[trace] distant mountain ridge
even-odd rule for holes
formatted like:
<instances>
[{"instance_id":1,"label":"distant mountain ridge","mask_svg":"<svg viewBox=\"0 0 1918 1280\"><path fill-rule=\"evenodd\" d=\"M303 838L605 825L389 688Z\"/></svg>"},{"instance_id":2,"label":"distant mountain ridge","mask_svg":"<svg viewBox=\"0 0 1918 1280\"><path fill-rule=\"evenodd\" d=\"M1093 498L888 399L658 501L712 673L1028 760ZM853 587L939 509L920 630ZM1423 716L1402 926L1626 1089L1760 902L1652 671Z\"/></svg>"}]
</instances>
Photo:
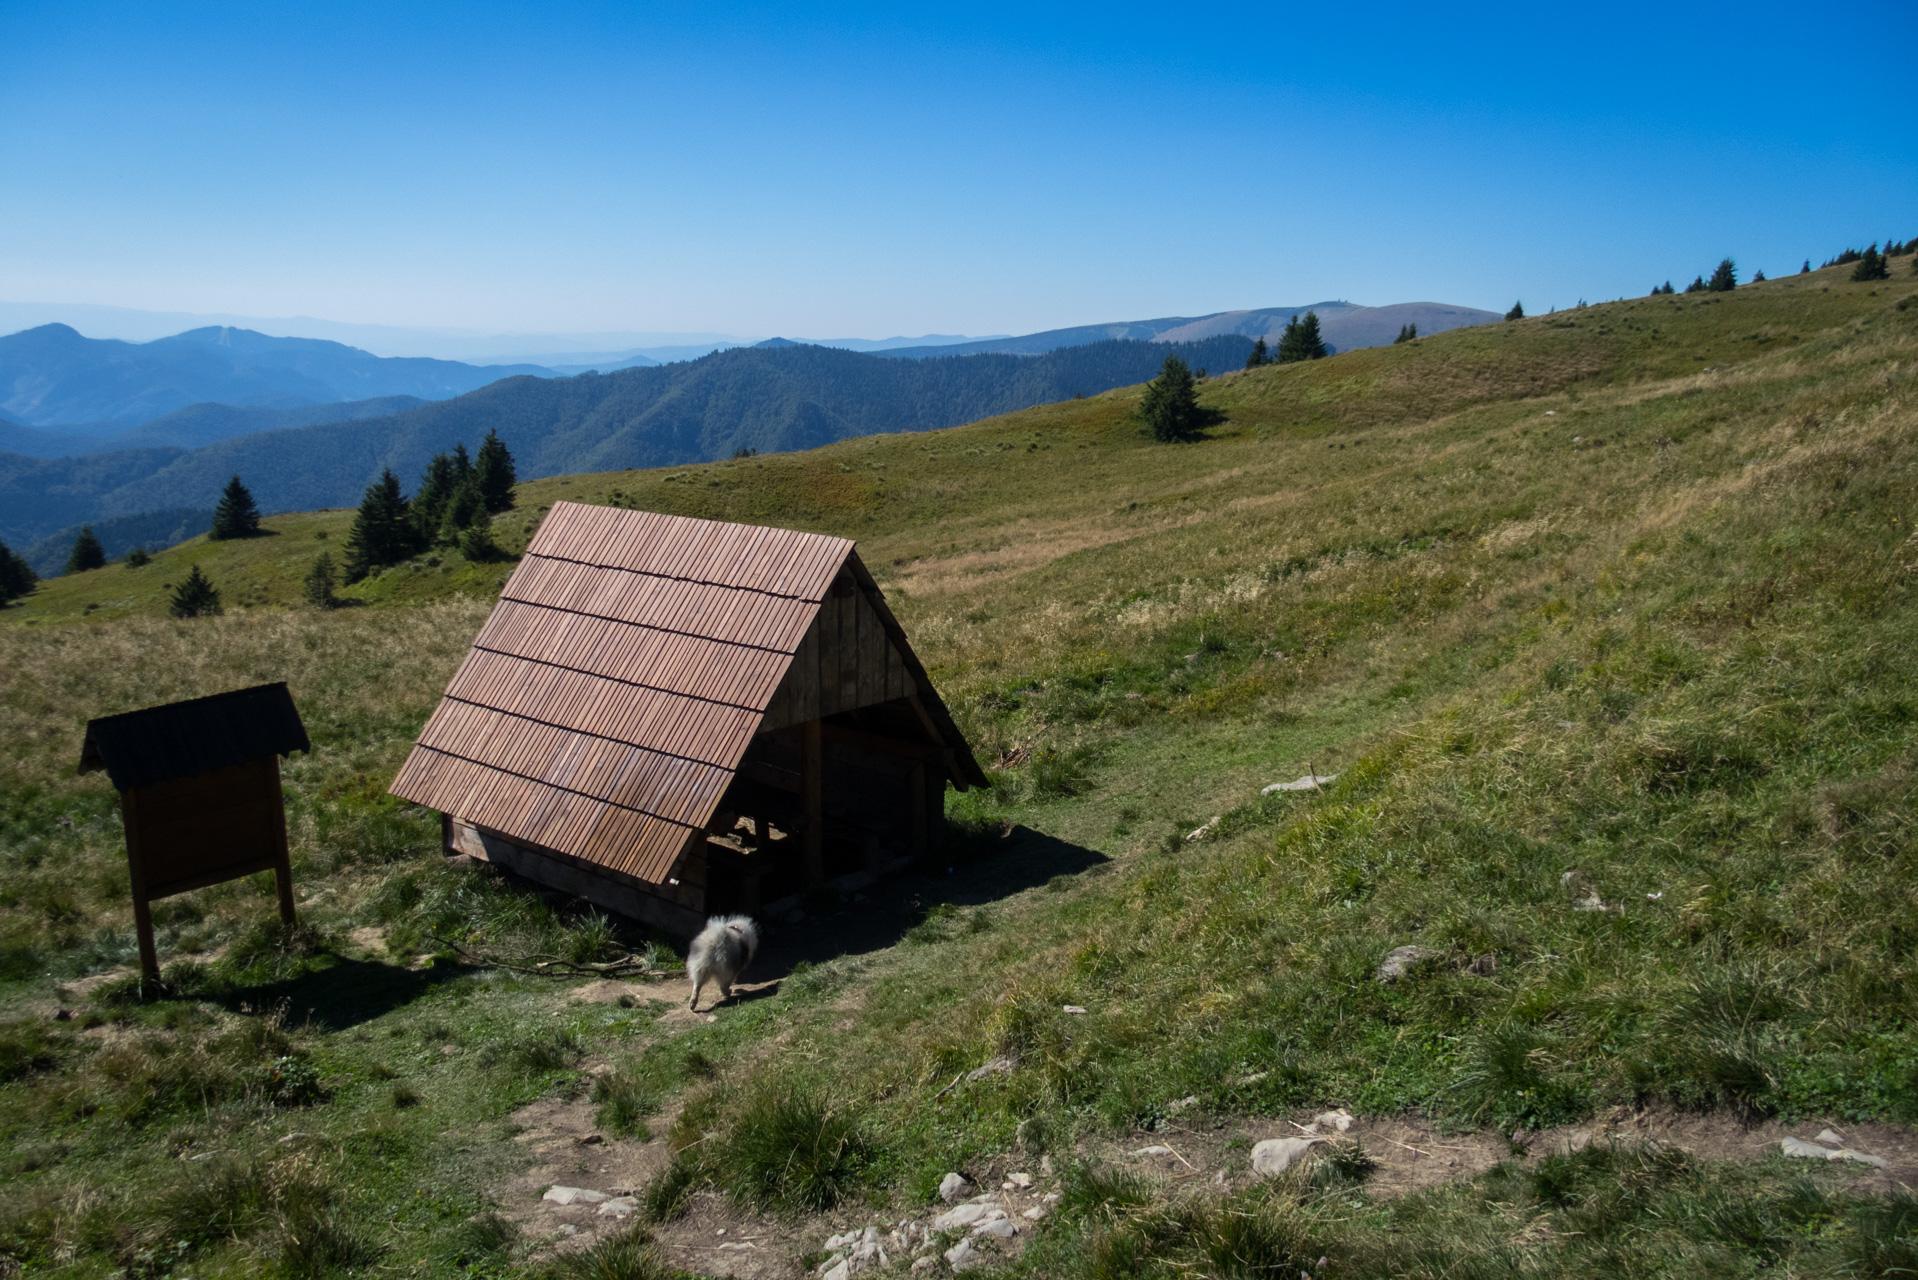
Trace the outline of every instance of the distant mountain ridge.
<instances>
[{"instance_id":1,"label":"distant mountain ridge","mask_svg":"<svg viewBox=\"0 0 1918 1280\"><path fill-rule=\"evenodd\" d=\"M233 406L214 402L194 404L138 426L108 435L82 434L68 428L43 429L9 422L0 416L0 451L41 458L70 457L127 449L160 446L194 448L245 434L393 415L431 402L415 396L388 396L368 400L303 406L290 409Z\"/></svg>"},{"instance_id":2,"label":"distant mountain ridge","mask_svg":"<svg viewBox=\"0 0 1918 1280\"><path fill-rule=\"evenodd\" d=\"M1318 315L1324 340L1337 351L1392 343L1403 325L1416 324L1421 335L1501 320L1499 313L1441 303L1419 302L1367 307L1336 299L1302 305L1219 312L1197 317L1174 317L1073 327L1007 338L935 347L893 348L876 353L891 357L920 359L954 354L999 353L1034 355L1092 342L1117 339L1157 342L1186 342L1230 334L1274 340L1290 318L1312 311Z\"/></svg>"},{"instance_id":3,"label":"distant mountain ridge","mask_svg":"<svg viewBox=\"0 0 1918 1280\"><path fill-rule=\"evenodd\" d=\"M0 337L0 411L29 426L109 423L120 429L133 428L194 404L213 402L242 407L288 408L402 395L427 400L447 399L510 376L552 376L542 365L478 366L421 358L384 358L341 344L317 339L277 338L247 330L211 327L139 344L85 337L66 325L51 324Z\"/></svg>"},{"instance_id":4,"label":"distant mountain ridge","mask_svg":"<svg viewBox=\"0 0 1918 1280\"><path fill-rule=\"evenodd\" d=\"M0 454L0 540L19 547L83 522L214 503L229 475L240 474L268 512L353 504L382 467L391 466L411 490L428 458L462 440L471 447L495 429L513 452L522 478L687 463L725 457L744 447L766 452L803 449L854 436L931 429L1146 381L1173 350L1193 365L1219 371L1242 367L1252 342L1240 335L1225 335L1181 346L1120 340L1072 347L1038 357L995 355L902 360L811 345L730 349L695 361L570 378L511 377L456 399L431 403L398 415L238 436L197 449L149 448L50 460Z\"/></svg>"}]
</instances>

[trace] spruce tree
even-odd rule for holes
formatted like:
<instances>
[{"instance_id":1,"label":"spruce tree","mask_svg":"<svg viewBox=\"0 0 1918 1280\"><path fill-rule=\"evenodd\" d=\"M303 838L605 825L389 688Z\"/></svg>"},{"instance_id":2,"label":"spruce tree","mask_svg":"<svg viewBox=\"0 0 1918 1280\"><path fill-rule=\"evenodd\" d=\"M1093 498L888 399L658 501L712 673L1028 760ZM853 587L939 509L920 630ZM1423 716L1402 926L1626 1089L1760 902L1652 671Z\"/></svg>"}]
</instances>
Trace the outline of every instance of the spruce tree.
<instances>
[{"instance_id":1,"label":"spruce tree","mask_svg":"<svg viewBox=\"0 0 1918 1280\"><path fill-rule=\"evenodd\" d=\"M1733 260L1728 257L1721 260L1706 286L1707 290L1713 292L1732 292L1737 286L1736 272Z\"/></svg>"},{"instance_id":2,"label":"spruce tree","mask_svg":"<svg viewBox=\"0 0 1918 1280\"><path fill-rule=\"evenodd\" d=\"M515 465L509 451L493 430L489 430L480 447L475 464L475 478L486 510L495 515L513 508L514 502L513 490L517 480Z\"/></svg>"},{"instance_id":3,"label":"spruce tree","mask_svg":"<svg viewBox=\"0 0 1918 1280\"><path fill-rule=\"evenodd\" d=\"M4 543L0 543L0 605L24 596L33 590L38 580L37 575L23 558L11 552Z\"/></svg>"},{"instance_id":4,"label":"spruce tree","mask_svg":"<svg viewBox=\"0 0 1918 1280\"><path fill-rule=\"evenodd\" d=\"M1303 319L1296 316L1291 318L1282 333L1277 356L1278 363L1288 363L1325 357L1330 353L1320 335L1319 321L1315 312L1308 311Z\"/></svg>"},{"instance_id":5,"label":"spruce tree","mask_svg":"<svg viewBox=\"0 0 1918 1280\"><path fill-rule=\"evenodd\" d=\"M1395 345L1413 341L1418 335L1416 323L1409 323L1402 326L1394 341Z\"/></svg>"},{"instance_id":6,"label":"spruce tree","mask_svg":"<svg viewBox=\"0 0 1918 1280\"><path fill-rule=\"evenodd\" d=\"M1255 341L1253 349L1249 354L1246 361L1245 368L1249 369L1265 366L1269 361L1268 348L1264 337L1260 336Z\"/></svg>"},{"instance_id":7,"label":"spruce tree","mask_svg":"<svg viewBox=\"0 0 1918 1280\"><path fill-rule=\"evenodd\" d=\"M175 590L169 604L169 613L176 618L192 618L223 613L219 592L204 575L198 564L191 566L189 577Z\"/></svg>"},{"instance_id":8,"label":"spruce tree","mask_svg":"<svg viewBox=\"0 0 1918 1280\"><path fill-rule=\"evenodd\" d=\"M140 568L150 563L151 557L142 546L136 546L128 552L125 563L129 568Z\"/></svg>"},{"instance_id":9,"label":"spruce tree","mask_svg":"<svg viewBox=\"0 0 1918 1280\"><path fill-rule=\"evenodd\" d=\"M1888 279L1890 274L1888 264L1878 252L1875 241L1859 258L1850 278L1855 282L1867 282Z\"/></svg>"},{"instance_id":10,"label":"spruce tree","mask_svg":"<svg viewBox=\"0 0 1918 1280\"><path fill-rule=\"evenodd\" d=\"M69 574L101 568L107 563L103 547L89 526L82 526L65 566L64 572Z\"/></svg>"},{"instance_id":11,"label":"spruce tree","mask_svg":"<svg viewBox=\"0 0 1918 1280\"><path fill-rule=\"evenodd\" d=\"M1683 291L1687 294L1691 294L1705 291L1707 287L1702 275L1696 277L1692 283Z\"/></svg>"},{"instance_id":12,"label":"spruce tree","mask_svg":"<svg viewBox=\"0 0 1918 1280\"><path fill-rule=\"evenodd\" d=\"M251 494L241 481L239 475L234 475L225 487L213 517L208 539L215 541L235 539L257 536L260 531L260 513Z\"/></svg>"},{"instance_id":13,"label":"spruce tree","mask_svg":"<svg viewBox=\"0 0 1918 1280\"><path fill-rule=\"evenodd\" d=\"M1808 274L1812 271L1808 258L1803 263L1800 274Z\"/></svg>"},{"instance_id":14,"label":"spruce tree","mask_svg":"<svg viewBox=\"0 0 1918 1280\"><path fill-rule=\"evenodd\" d=\"M419 544L430 544L438 535L447 505L457 485L453 457L445 452L432 456L422 475L411 504L411 515Z\"/></svg>"},{"instance_id":15,"label":"spruce tree","mask_svg":"<svg viewBox=\"0 0 1918 1280\"><path fill-rule=\"evenodd\" d=\"M476 484L469 475L467 481L459 485L446 503L441 525L436 532L438 543L451 546L458 544L461 534L478 520L485 519L486 512Z\"/></svg>"},{"instance_id":16,"label":"spruce tree","mask_svg":"<svg viewBox=\"0 0 1918 1280\"><path fill-rule=\"evenodd\" d=\"M482 507L477 512L472 522L461 531L458 541L459 552L468 560L477 563L489 562L499 558L499 550L492 537L490 518Z\"/></svg>"},{"instance_id":17,"label":"spruce tree","mask_svg":"<svg viewBox=\"0 0 1918 1280\"><path fill-rule=\"evenodd\" d=\"M1525 313L1522 306L1522 302L1515 301L1514 307L1507 312L1503 318L1507 321L1515 321L1525 318Z\"/></svg>"},{"instance_id":18,"label":"spruce tree","mask_svg":"<svg viewBox=\"0 0 1918 1280\"><path fill-rule=\"evenodd\" d=\"M304 582L304 595L307 602L316 607L328 610L337 607L338 601L335 593L336 581L334 568L330 552L323 551L315 560Z\"/></svg>"},{"instance_id":19,"label":"spruce tree","mask_svg":"<svg viewBox=\"0 0 1918 1280\"><path fill-rule=\"evenodd\" d=\"M397 478L389 468L365 492L347 540L346 582L358 582L375 570L401 561L411 554L417 545L410 519L409 505Z\"/></svg>"},{"instance_id":20,"label":"spruce tree","mask_svg":"<svg viewBox=\"0 0 1918 1280\"><path fill-rule=\"evenodd\" d=\"M1749 283L1755 284L1765 282L1767 278L1762 269L1755 271Z\"/></svg>"},{"instance_id":21,"label":"spruce tree","mask_svg":"<svg viewBox=\"0 0 1918 1280\"><path fill-rule=\"evenodd\" d=\"M1176 354L1168 354L1157 377L1147 384L1140 410L1156 441L1169 442L1189 440L1199 433L1202 416L1197 402L1194 378L1185 362Z\"/></svg>"}]
</instances>

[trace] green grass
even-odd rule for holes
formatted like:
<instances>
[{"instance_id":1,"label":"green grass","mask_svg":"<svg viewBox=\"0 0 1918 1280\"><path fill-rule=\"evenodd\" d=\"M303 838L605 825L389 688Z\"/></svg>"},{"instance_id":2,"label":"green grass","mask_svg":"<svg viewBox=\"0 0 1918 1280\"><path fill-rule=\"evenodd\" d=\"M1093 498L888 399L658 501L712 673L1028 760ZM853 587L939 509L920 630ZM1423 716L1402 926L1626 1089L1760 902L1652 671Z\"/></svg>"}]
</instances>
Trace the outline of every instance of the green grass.
<instances>
[{"instance_id":1,"label":"green grass","mask_svg":"<svg viewBox=\"0 0 1918 1280\"><path fill-rule=\"evenodd\" d=\"M418 562L355 588L367 606L323 613L296 606L311 555L344 537L346 512L272 518L279 538L204 544L54 582L0 617L0 1123L9 1155L0 1248L39 1274L380 1267L431 1276L544 1267L521 1243L474 1244L522 1103L587 1090L580 1062L609 1059L592 1097L607 1128L631 1133L678 1096L685 1154L647 1203L664 1220L702 1180L781 1213L852 1198L923 1197L944 1171L1019 1146L1071 1161L1080 1141L1152 1123L1187 1095L1216 1115L1261 1117L1327 1104L1510 1130L1640 1102L1794 1118L1918 1120L1912 969L1918 926L1915 448L1918 312L1901 259L1890 283L1850 285L1839 268L1714 296L1612 304L1211 380L1201 394L1228 419L1197 445L1153 446L1129 417L1136 388L939 432L696 467L529 482L502 541L521 548L540 510L561 497L823 529L856 537L995 782L951 801L963 863L1017 823L1109 855L1109 864L984 908L953 908L929 882L925 917L897 948L817 966L713 1024L662 1037L652 1008L557 1003L553 981L451 964L440 938L506 958L601 954L607 926L440 864L435 824L383 791L489 605L505 567ZM1384 1202L1367 1197L1361 1164L1223 1204L1092 1172L1024 1268L1041 1275L1245 1273L1327 1255L1349 1274L1886 1274L1910 1248L1909 1204L1848 1194L1842 1171L1668 1163L1625 1150ZM101 776L73 777L85 717L267 679L289 679L316 746L285 768L305 936L274 935L270 885L245 881L167 900L156 913L176 998L90 1002L84 1019L48 1022L56 985L126 964L132 950L117 810ZM231 591L227 616L176 623L129 579L173 580L192 561ZM228 1222L184 1206L207 1149L258 1173ZM1414 942L1437 955L1396 985L1370 981L1384 951ZM935 1097L954 1075L1003 1054L1020 1067ZM585 1266L655 1267L639 1236ZM1310 769L1341 776L1322 792L1259 794Z\"/></svg>"}]
</instances>

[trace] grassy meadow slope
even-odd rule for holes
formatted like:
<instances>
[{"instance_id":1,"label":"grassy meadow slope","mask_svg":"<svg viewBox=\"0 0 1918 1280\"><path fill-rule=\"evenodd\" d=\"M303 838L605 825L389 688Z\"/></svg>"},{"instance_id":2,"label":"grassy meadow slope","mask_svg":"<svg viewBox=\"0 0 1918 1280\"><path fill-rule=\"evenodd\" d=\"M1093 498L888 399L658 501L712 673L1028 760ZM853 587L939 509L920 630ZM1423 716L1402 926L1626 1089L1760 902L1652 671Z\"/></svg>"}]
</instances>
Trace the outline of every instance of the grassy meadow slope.
<instances>
[{"instance_id":1,"label":"grassy meadow slope","mask_svg":"<svg viewBox=\"0 0 1918 1280\"><path fill-rule=\"evenodd\" d=\"M1912 1201L1850 1192L1844 1168L1728 1165L1619 1148L1397 1198L1367 1195L1359 1159L1326 1162L1312 1177L1211 1196L1074 1164L1092 1143L1192 1117L1289 1117L1331 1105L1511 1133L1646 1104L1704 1114L1918 1122L1918 1046L1911 1034L1918 853L1914 839L1918 519L1918 285L1900 257L1893 282L1853 285L1839 268L1719 294L1640 299L1209 380L1202 397L1227 417L1203 443L1154 446L1131 418L1136 387L932 434L867 437L803 454L529 482L500 534L510 548L559 497L821 529L854 536L996 781L954 800L957 872L922 882L923 920L895 945L818 966L707 1024L669 1030L658 1004L555 1003L554 980L456 964L447 937L510 955L604 955L600 928L438 858L433 824L382 793L505 574L446 554L393 569L345 593L361 605L323 614L294 607L307 563L345 537L346 511L270 518L270 538L172 548L138 571L121 565L54 581L0 616L1 1121L7 1155L0 1252L39 1274L321 1274L382 1266L420 1275L513 1274L556 1266L492 1208L524 1104L585 1089L578 1063L600 1063L601 1123L616 1134L664 1107L679 1154L650 1203L664 1217L680 1188L713 1185L777 1213L856 1203L922 1205L941 1172L1053 1155L1068 1198L1010 1271L1036 1275L1294 1274L1325 1256L1345 1275L1891 1274L1914 1258ZM110 979L131 953L117 812L103 780L71 776L85 717L252 681L289 679L317 748L286 767L305 931L280 935L261 885L228 885L170 901L158 912L176 998L144 1002ZM1026 828L1105 856L1091 869L982 907L940 905ZM161 589L196 562L229 594L224 618L168 621ZM1410 978L1382 986L1371 970L1397 945L1430 949ZM1340 777L1322 792L1259 793L1312 767ZM1018 1067L942 1094L952 1077L1001 1056Z\"/></svg>"}]
</instances>

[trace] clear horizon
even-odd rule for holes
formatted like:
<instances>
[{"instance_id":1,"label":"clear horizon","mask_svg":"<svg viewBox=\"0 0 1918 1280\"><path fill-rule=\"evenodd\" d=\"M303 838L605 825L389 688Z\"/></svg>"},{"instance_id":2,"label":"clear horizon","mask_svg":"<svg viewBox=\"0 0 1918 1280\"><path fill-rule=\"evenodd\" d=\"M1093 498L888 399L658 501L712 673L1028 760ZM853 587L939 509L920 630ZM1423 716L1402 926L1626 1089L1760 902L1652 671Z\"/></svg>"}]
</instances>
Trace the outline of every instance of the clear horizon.
<instances>
[{"instance_id":1,"label":"clear horizon","mask_svg":"<svg viewBox=\"0 0 1918 1280\"><path fill-rule=\"evenodd\" d=\"M0 12L0 293L83 306L240 317L318 317L335 325L530 335L618 334L867 337L1005 333L1336 298L1543 310L1684 283L1725 256L1773 275L1871 241L1918 234L1918 146L1900 126L1915 76L1891 39L1902 10L1877 3L1806 12L1777 5L1562 13L1504 6L1460 15L1407 6L1345 14L1250 9L1216 25L1175 24L1158 9L944 10L524 6L148 7L27 0Z\"/></svg>"}]
</instances>

